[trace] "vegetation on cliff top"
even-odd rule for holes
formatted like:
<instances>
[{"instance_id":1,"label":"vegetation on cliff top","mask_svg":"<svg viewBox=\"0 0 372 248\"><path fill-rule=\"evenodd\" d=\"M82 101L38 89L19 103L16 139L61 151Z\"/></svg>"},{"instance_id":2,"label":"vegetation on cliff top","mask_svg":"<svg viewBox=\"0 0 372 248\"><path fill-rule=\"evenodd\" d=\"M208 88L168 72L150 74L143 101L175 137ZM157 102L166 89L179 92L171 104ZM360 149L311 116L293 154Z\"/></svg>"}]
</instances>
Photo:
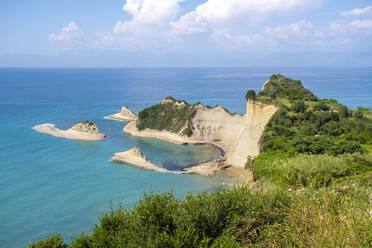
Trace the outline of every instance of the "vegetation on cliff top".
<instances>
[{"instance_id":1,"label":"vegetation on cliff top","mask_svg":"<svg viewBox=\"0 0 372 248\"><path fill-rule=\"evenodd\" d=\"M291 79L275 73L257 96L257 101L270 101L278 105L279 109L274 115L266 126L262 136L261 154L252 161L247 161L246 166L253 168L255 178L268 177L280 184L290 181L294 178L303 177L307 178L309 175L299 167L304 166L304 156L316 166L310 166L312 171L317 178L318 184L329 183L329 179L372 172L372 163L368 162L362 166L355 166L352 156L359 158L364 155L342 155L345 154L366 153L372 149L372 121L369 117L370 113L368 109L362 108L351 110L334 100L320 99L315 96L308 90L303 87L300 81ZM327 171L331 165L324 162L331 160L340 167L334 171ZM333 160L331 156L340 156ZM342 174L338 169L342 168Z\"/></svg>"},{"instance_id":2,"label":"vegetation on cliff top","mask_svg":"<svg viewBox=\"0 0 372 248\"><path fill-rule=\"evenodd\" d=\"M170 97L168 97L163 100L163 102L145 109L139 112L138 117L138 122L137 127L139 130L143 130L147 128L152 129L161 130L165 130L176 133L182 132L185 135L190 136L192 135L191 122L192 117L195 115L196 111L195 105L191 105L184 101L178 101Z\"/></svg>"},{"instance_id":3,"label":"vegetation on cliff top","mask_svg":"<svg viewBox=\"0 0 372 248\"><path fill-rule=\"evenodd\" d=\"M290 100L299 100L299 99L307 101L318 101L317 97L311 92L307 89L302 86L302 82L299 80L293 80L289 78L279 74L273 74L270 78L264 85L262 91L258 92L258 97L262 99L269 98L273 100L283 98Z\"/></svg>"}]
</instances>

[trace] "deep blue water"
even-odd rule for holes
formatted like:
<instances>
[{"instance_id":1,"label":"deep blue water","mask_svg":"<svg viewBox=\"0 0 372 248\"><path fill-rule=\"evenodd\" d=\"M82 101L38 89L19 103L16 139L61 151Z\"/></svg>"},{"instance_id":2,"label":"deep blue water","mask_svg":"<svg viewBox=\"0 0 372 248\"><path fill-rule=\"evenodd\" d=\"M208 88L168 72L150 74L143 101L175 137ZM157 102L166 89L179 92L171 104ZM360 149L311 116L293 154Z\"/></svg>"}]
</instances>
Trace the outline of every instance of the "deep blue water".
<instances>
[{"instance_id":1,"label":"deep blue water","mask_svg":"<svg viewBox=\"0 0 372 248\"><path fill-rule=\"evenodd\" d=\"M137 112L147 106L158 103L167 95L193 103L198 101L213 106L219 103L232 112L244 113L245 107L244 95L247 90L252 88L259 90L271 73L282 73L296 79L301 79L304 85L320 97L336 99L352 108L361 106L372 107L372 68L205 68L175 69L0 69L0 243L2 247L24 247L29 243L60 232L67 241L80 234L82 230L89 231L98 220L98 216L111 205L115 206L120 202L131 207L146 191L168 191L172 189L180 196L188 192L197 192L205 188L211 188L221 183L224 179L219 176L207 177L191 175L173 175L146 171L130 166L107 162L113 153L127 150L137 145L153 161L167 168L176 169L207 160L215 153L209 147L179 146L151 139L140 139L124 135L122 131L123 123L110 120L103 120L104 116L120 111L121 105L125 105ZM61 128L69 128L77 121L90 120L96 123L107 136L107 140L96 142L85 142L61 139L35 132L32 128L35 124L52 123Z\"/></svg>"}]
</instances>

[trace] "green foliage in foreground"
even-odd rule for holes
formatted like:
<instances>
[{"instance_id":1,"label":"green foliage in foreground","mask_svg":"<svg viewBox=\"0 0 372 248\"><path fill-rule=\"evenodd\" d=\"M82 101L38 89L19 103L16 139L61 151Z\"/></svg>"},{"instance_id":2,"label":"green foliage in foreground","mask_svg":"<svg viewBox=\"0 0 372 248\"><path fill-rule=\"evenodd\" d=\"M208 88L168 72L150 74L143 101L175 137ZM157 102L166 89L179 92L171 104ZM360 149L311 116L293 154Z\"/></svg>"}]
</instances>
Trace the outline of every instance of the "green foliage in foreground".
<instances>
[{"instance_id":1,"label":"green foliage in foreground","mask_svg":"<svg viewBox=\"0 0 372 248\"><path fill-rule=\"evenodd\" d=\"M174 101L166 103L154 105L139 112L138 118L139 120L137 126L139 130L143 130L147 128L151 129L162 130L166 130L172 132L179 133L184 128L183 134L190 136L192 135L192 130L190 126L190 121L195 114L196 113L196 109L194 105L190 105L183 101L177 101L170 97L166 99Z\"/></svg>"},{"instance_id":2,"label":"green foliage in foreground","mask_svg":"<svg viewBox=\"0 0 372 248\"><path fill-rule=\"evenodd\" d=\"M28 248L67 248L68 246L68 245L64 243L62 238L61 235L57 234L58 235L53 236L35 243L28 245Z\"/></svg>"},{"instance_id":3,"label":"green foliage in foreground","mask_svg":"<svg viewBox=\"0 0 372 248\"><path fill-rule=\"evenodd\" d=\"M126 247L372 247L372 221L370 205L370 200L372 196L371 184L352 179L329 187L316 189L309 187L294 191L289 191L276 187L270 180L260 180L253 189L243 187L190 194L183 200L178 199L171 193L145 195L133 209L128 209L121 207L109 211L100 218L100 222L90 234L83 233L67 246L71 248ZM30 246L35 248L54 247L58 246L45 246L43 240Z\"/></svg>"}]
</instances>

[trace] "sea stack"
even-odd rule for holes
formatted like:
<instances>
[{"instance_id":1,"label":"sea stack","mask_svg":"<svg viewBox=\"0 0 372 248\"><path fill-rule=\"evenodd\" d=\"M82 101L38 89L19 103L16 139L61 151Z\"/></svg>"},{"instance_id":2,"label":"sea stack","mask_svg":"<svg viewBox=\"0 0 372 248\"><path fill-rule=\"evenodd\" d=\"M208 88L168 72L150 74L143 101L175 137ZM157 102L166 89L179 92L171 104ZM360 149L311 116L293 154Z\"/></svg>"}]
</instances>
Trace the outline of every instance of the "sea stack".
<instances>
[{"instance_id":1,"label":"sea stack","mask_svg":"<svg viewBox=\"0 0 372 248\"><path fill-rule=\"evenodd\" d=\"M137 120L137 115L133 113L130 109L125 106L122 106L121 111L121 112L107 116L104 118L107 119L122 121L126 121L125 122L133 120Z\"/></svg>"}]
</instances>

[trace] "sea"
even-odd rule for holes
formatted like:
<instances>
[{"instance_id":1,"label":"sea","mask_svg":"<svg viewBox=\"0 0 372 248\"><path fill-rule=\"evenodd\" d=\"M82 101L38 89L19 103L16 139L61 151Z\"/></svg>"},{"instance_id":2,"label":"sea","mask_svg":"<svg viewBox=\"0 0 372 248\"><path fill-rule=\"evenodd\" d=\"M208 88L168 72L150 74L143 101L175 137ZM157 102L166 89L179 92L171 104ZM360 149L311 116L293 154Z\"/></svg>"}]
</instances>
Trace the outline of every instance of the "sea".
<instances>
[{"instance_id":1,"label":"sea","mask_svg":"<svg viewBox=\"0 0 372 248\"><path fill-rule=\"evenodd\" d=\"M137 113L144 108L160 102L164 97L171 96L177 99L182 99L192 104L199 101L203 104L212 106L220 104L232 112L243 114L245 110L245 92L250 89L259 90L272 73L280 73L295 79L302 80L303 85L320 97L336 99L354 110L359 106L372 107L372 67L313 67L277 68L253 67L249 68L82 68L40 69L4 68L0 69L0 246L4 248L25 247L30 243L60 233L67 242L83 232L90 232L98 221L101 214L120 203L127 207L132 207L145 193L173 191L177 196L182 198L189 192L195 193L204 190L212 190L216 187L227 184L227 179L222 175L208 176L166 174L143 170L129 165L107 162L115 152L122 152L138 146L151 161L171 170L177 170L212 159L218 152L214 147L206 145L192 146L176 145L153 139L137 138L123 133L124 122L103 119L108 115L119 112L123 104ZM102 141L88 142L63 139L36 132L32 127L39 124L50 123L61 129L66 129L83 120L89 120L97 124L107 138Z\"/></svg>"}]
</instances>

